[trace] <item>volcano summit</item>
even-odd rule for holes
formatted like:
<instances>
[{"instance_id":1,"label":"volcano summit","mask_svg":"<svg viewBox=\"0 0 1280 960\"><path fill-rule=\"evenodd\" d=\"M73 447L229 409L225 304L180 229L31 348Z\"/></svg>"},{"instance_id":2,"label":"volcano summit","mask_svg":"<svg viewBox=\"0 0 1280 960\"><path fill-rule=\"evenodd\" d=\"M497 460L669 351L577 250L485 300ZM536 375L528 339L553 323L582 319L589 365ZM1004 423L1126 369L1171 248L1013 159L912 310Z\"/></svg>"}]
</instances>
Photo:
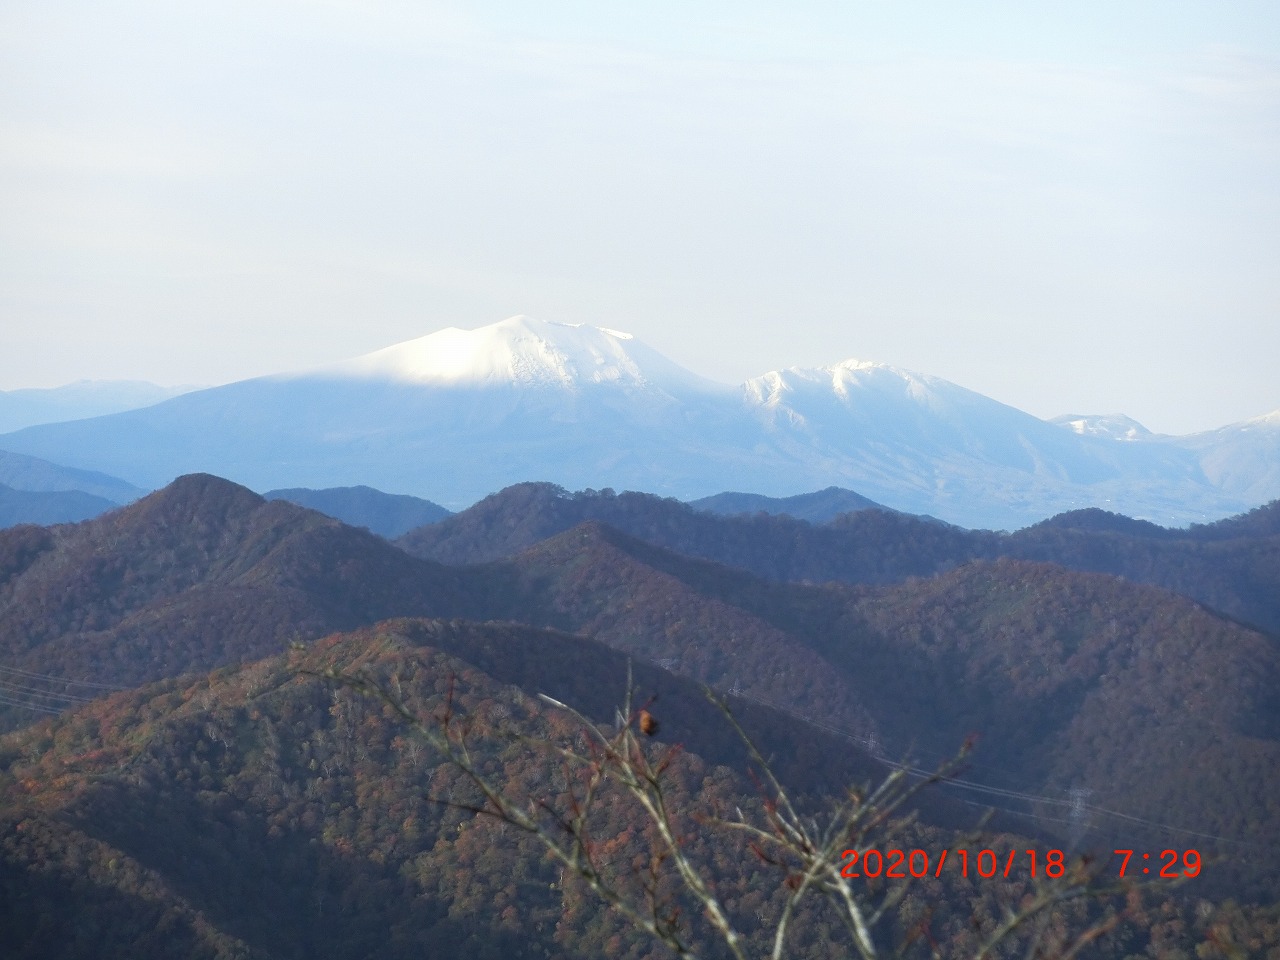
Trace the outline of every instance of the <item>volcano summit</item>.
<instances>
[{"instance_id":1,"label":"volcano summit","mask_svg":"<svg viewBox=\"0 0 1280 960\"><path fill-rule=\"evenodd\" d=\"M737 387L700 378L628 334L599 327L551 323L518 316L473 331L451 328L319 369L258 378L189 393L150 407L75 422L43 425L0 436L0 448L157 487L181 474L205 470L257 488L366 485L422 496L456 509L515 481L547 480L572 488L623 487L687 499L731 489L782 496L838 484L899 510L930 514L961 525L1014 528L1066 510L1096 506L1169 525L1213 520L1280 497L1280 417L1272 416L1188 437L1166 437L1139 431L1101 433L1038 418L941 379L853 359L821 368L774 370Z\"/></svg>"}]
</instances>

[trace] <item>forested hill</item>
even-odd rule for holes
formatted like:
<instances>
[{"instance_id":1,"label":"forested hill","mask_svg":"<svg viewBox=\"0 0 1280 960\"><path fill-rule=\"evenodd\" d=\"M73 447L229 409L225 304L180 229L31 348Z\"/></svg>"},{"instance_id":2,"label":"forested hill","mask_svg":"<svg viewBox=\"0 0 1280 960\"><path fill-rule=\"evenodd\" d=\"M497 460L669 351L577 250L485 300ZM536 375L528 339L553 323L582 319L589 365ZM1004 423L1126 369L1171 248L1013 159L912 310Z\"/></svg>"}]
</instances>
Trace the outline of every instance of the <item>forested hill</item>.
<instances>
[{"instance_id":1,"label":"forested hill","mask_svg":"<svg viewBox=\"0 0 1280 960\"><path fill-rule=\"evenodd\" d=\"M726 492L690 501L689 505L697 510L722 515L748 515L760 512L778 515L785 515L815 523L827 522L842 514L870 509L887 510L890 509L853 491L834 486L817 491L786 497L770 497L751 493Z\"/></svg>"},{"instance_id":2,"label":"forested hill","mask_svg":"<svg viewBox=\"0 0 1280 960\"><path fill-rule=\"evenodd\" d=\"M1215 861L1195 895L1271 904L1280 893L1275 853L1280 847L1280 642L1168 589L1049 562L995 555L1012 545L1096 567L1119 556L1167 576L1174 555L1239 604L1275 578L1267 510L1215 528L1162 532L1089 512L1003 538L869 510L823 527L775 517L715 518L657 498L603 493L574 497L531 484L492 498L488 524L464 513L447 541L461 553L470 528L485 551L523 539L527 548L483 563L448 565L412 556L377 536L211 476L193 475L123 509L78 525L0 531L0 700L10 727L73 711L10 737L0 803L24 812L0 827L0 881L35 898L61 920L101 909L127 917L163 917L190 934L192 949L293 957L282 933L225 922L246 909L236 890L210 894L181 861L192 843L214 860L210 881L228 887L231 862L202 838L242 824L249 840L322 885L290 887L283 872L262 868L254 896L300 915L350 956L475 938L479 905L496 903L495 870L472 882L493 836L415 813L408 780L383 804L378 769L418 769L376 717L364 743L331 694L290 679L280 651L389 618L430 617L320 642L349 662L431 647L434 667L419 678L428 699L464 668L530 693L556 691L595 712L619 697L626 656L659 695L665 732L711 764L736 760L704 716L672 704L696 680L744 695L747 712L776 708L761 736L797 779L816 790L904 757L923 770L977 735L963 790L942 797L995 807L1034 842L1198 851ZM841 560L877 583L792 582L782 572ZM655 543L684 531L703 545L770 568L757 572ZM341 891L387 902L344 934L326 925L365 909ZM439 927L423 933L407 903L418 902ZM625 532L603 518L576 522L583 506L641 531ZM554 931L562 905L558 899L535 919ZM968 557L960 547L992 543L992 557ZM115 859L128 892L101 871ZM162 685L136 693L112 690L158 679ZM329 794L335 769L354 779ZM144 823L170 846L148 847ZM575 913L572 928L606 931ZM501 937L472 956L512 947ZM529 717L517 697L500 710Z\"/></svg>"},{"instance_id":3,"label":"forested hill","mask_svg":"<svg viewBox=\"0 0 1280 960\"><path fill-rule=\"evenodd\" d=\"M15 701L40 710L58 710L100 690L96 686L39 680L49 676L120 687L267 655L298 637L308 638L399 614L476 615L484 609L466 593L472 578L456 570L412 558L376 536L283 501L269 502L244 488L215 477L192 474L129 506L81 524L48 528L26 526L0 531L0 665L10 672L0 678L0 721L9 726L32 719L31 709L13 709Z\"/></svg>"},{"instance_id":4,"label":"forested hill","mask_svg":"<svg viewBox=\"0 0 1280 960\"><path fill-rule=\"evenodd\" d=\"M693 509L680 501L639 493L603 491L568 492L549 483L526 483L512 486L443 521L412 531L396 541L412 554L445 563L458 564L486 562L510 556L586 521L597 520L651 543L681 553L739 567L773 580L883 583L935 573L940 565L995 554L996 535L969 531L922 518L879 510L863 510L843 516L831 525L817 525L782 515L721 516Z\"/></svg>"},{"instance_id":5,"label":"forested hill","mask_svg":"<svg viewBox=\"0 0 1280 960\"><path fill-rule=\"evenodd\" d=\"M860 510L820 526L780 515L718 516L696 511L683 503L646 494L597 491L570 493L552 485L527 483L510 487L441 522L412 531L398 541L410 554L448 564L478 563L511 556L587 520L599 520L642 540L681 553L735 566L771 580L881 584L931 576L972 560L1005 557L1051 562L1074 570L1107 573L1181 593L1222 613L1280 636L1280 501L1219 523L1186 529L1168 529L1098 510L1074 511L1009 535L967 530L916 517L879 510Z\"/></svg>"},{"instance_id":6,"label":"forested hill","mask_svg":"<svg viewBox=\"0 0 1280 960\"><path fill-rule=\"evenodd\" d=\"M480 960L548 956L657 960L666 955L572 883L528 840L467 808L482 801L473 785L420 743L380 704L314 676L330 668L385 678L425 718L449 713L465 719L473 757L512 789L566 805L561 763L534 744L574 737L577 721L526 694L545 685L606 719L621 657L587 640L512 626L400 621L325 640L306 650L115 695L0 739L0 940L8 956L49 958L182 957L271 959L460 956ZM690 749L671 752L664 779L691 858L714 873L721 901L747 933L752 956L766 953L767 918L778 906L783 881L736 833L707 826L709 817L759 804L758 787L742 774L732 736L689 684L641 666L635 680L665 724L649 748L660 757L680 738ZM970 954L1029 888L1023 880L944 873L918 882L876 937L885 950ZM1100 960L1209 950L1225 942L1280 947L1280 922L1269 908L1216 903L1202 894L1187 903L1158 889L1115 931L1091 945ZM793 775L857 776L864 770L845 745L751 704L738 704L745 724ZM610 803L597 823L602 868L626 879L636 864L648 864L652 832L627 803ZM1035 838L989 833L963 841L949 830L897 823L878 836L880 845L934 850L969 842L1006 850L1034 846ZM840 925L815 897L799 905L789 956L828 957ZM1049 930L1076 928L1100 916L1104 905L1078 900L1055 907ZM696 949L708 946L699 912L688 909L685 934Z\"/></svg>"},{"instance_id":7,"label":"forested hill","mask_svg":"<svg viewBox=\"0 0 1280 960\"><path fill-rule=\"evenodd\" d=\"M1090 790L1094 805L1196 834L1227 835L1235 862L1268 872L1280 825L1280 711L1272 693L1280 681L1280 645L1174 594L1109 576L1075 572L1048 564L1006 559L971 563L934 578L883 587L775 583L722 565L680 556L598 524L586 524L553 538L499 568L511 579L506 594L532 620L587 634L725 689L735 689L844 728L895 757L909 750L936 761L975 731L984 738L971 777L989 787L1056 798L1051 807L1076 790ZM1146 830L1100 812L1096 822L1117 842ZM1198 771L1193 785L1187 778L1188 763Z\"/></svg>"},{"instance_id":8,"label":"forested hill","mask_svg":"<svg viewBox=\"0 0 1280 960\"><path fill-rule=\"evenodd\" d=\"M474 788L375 702L308 674L334 667L396 678L396 689L426 717L450 708L468 721L470 749L513 781L561 803L560 763L503 728L545 740L575 730L575 720L529 696L546 689L606 723L621 700L626 674L624 657L590 640L509 625L400 621L319 642L312 650L122 693L0 741L0 941L18 957L160 956L177 949L185 956L278 958L467 956L476 958L545 955L656 958L662 955L609 910L597 907L529 844L461 806L478 801ZM693 684L640 663L633 672L637 689L663 721L655 752L683 741L668 775L681 817L754 804L756 789L741 773L746 760L740 740ZM780 757L777 772L802 794L882 777L885 767L838 739L761 707L739 701L735 712L764 749ZM736 913L751 917L777 885L745 845L723 830L696 844L698 857L711 862ZM626 807L611 810L599 830L622 869L652 838ZM932 883L932 899L977 897L988 924L999 918L1000 884ZM936 937L973 938L967 907L935 925ZM832 919L804 912L810 933L797 935L805 955L812 955ZM951 833L907 827L896 842L946 844ZM971 818L971 811L947 810L945 798L932 799L945 816ZM888 934L902 940L904 925Z\"/></svg>"},{"instance_id":9,"label":"forested hill","mask_svg":"<svg viewBox=\"0 0 1280 960\"><path fill-rule=\"evenodd\" d=\"M973 732L984 737L973 775L984 787L1022 794L1014 812L1032 814L1036 797L1048 799L1043 816L1073 790L1092 791L1096 807L1246 846L1234 859L1249 872L1275 844L1279 722L1274 696L1279 644L1171 593L1112 577L1019 560L969 561L937 576L881 586L789 584L665 549L597 522L574 527L506 561L456 568L410 557L379 538L284 502L270 502L218 478L195 476L180 481L128 508L76 527L26 528L0 533L6 717L10 725L31 721L34 710L59 710L102 693L100 684L122 686L265 655L290 642L391 617L419 615L514 622L571 631L725 690L735 690L844 731L885 755L940 759ZM1125 821L1098 814L1116 840ZM1205 777L1188 786L1188 762ZM870 563L876 541L859 544Z\"/></svg>"}]
</instances>

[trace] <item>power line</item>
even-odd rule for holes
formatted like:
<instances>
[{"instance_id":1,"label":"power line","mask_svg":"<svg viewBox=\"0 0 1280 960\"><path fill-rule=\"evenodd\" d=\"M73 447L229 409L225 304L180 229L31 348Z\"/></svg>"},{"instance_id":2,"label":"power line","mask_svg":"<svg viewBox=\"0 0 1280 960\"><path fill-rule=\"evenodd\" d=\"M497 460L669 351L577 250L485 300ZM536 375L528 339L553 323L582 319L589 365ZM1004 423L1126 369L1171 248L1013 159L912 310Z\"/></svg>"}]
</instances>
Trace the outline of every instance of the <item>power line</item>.
<instances>
[{"instance_id":1,"label":"power line","mask_svg":"<svg viewBox=\"0 0 1280 960\"><path fill-rule=\"evenodd\" d=\"M1043 804L1084 811L1141 825L1161 831L1217 841L1243 847L1255 847L1256 843L1189 829L1086 803L1077 798L1065 799L992 786L957 777L943 776L938 782L991 796L1021 800L1029 804ZM892 769L899 770L922 779L938 777L936 771L887 758L880 751L878 742L861 737L827 723L815 720L752 695L736 692L736 696L756 703L859 745L875 760ZM987 804L1004 812L1033 819L1038 822L1072 823L1070 818L1062 819L1050 817L1031 811L1019 811L995 804Z\"/></svg>"},{"instance_id":2,"label":"power line","mask_svg":"<svg viewBox=\"0 0 1280 960\"><path fill-rule=\"evenodd\" d=\"M83 680L78 680L27 671L11 667L0 666L0 673L7 673L27 678L76 686L82 686L101 689L114 690L124 690L130 688L122 686Z\"/></svg>"},{"instance_id":3,"label":"power line","mask_svg":"<svg viewBox=\"0 0 1280 960\"><path fill-rule=\"evenodd\" d=\"M25 701L12 699L0 692L0 704L8 705L52 715L58 715L62 713L62 710L40 705Z\"/></svg>"},{"instance_id":4,"label":"power line","mask_svg":"<svg viewBox=\"0 0 1280 960\"><path fill-rule=\"evenodd\" d=\"M0 704L52 715L60 714L63 710L90 702L102 694L92 691L119 691L127 688L99 682L71 679L0 665ZM70 693L68 688L83 688L84 692Z\"/></svg>"},{"instance_id":5,"label":"power line","mask_svg":"<svg viewBox=\"0 0 1280 960\"><path fill-rule=\"evenodd\" d=\"M61 700L71 703L82 703L91 702L94 698L45 690L40 688L9 682L0 677L0 690L9 691L17 693L32 693L45 698Z\"/></svg>"}]
</instances>

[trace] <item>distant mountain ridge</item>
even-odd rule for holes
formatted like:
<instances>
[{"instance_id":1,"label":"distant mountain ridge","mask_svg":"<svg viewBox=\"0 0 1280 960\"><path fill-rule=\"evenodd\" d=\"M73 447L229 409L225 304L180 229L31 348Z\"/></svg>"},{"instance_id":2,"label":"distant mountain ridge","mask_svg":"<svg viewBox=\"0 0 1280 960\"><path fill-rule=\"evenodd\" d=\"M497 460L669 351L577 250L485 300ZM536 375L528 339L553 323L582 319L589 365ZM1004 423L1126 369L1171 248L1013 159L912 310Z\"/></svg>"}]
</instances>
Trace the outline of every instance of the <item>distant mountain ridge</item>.
<instances>
[{"instance_id":1,"label":"distant mountain ridge","mask_svg":"<svg viewBox=\"0 0 1280 960\"><path fill-rule=\"evenodd\" d=\"M1152 432L1132 418L1121 414L1084 416L1069 414L1052 418L1050 422L1069 429L1078 434L1107 437L1112 439L1136 441L1153 438Z\"/></svg>"},{"instance_id":2,"label":"distant mountain ridge","mask_svg":"<svg viewBox=\"0 0 1280 960\"><path fill-rule=\"evenodd\" d=\"M362 527L388 539L393 539L415 528L437 522L451 515L450 511L429 501L412 496L388 494L366 486L356 486L318 490L300 488L273 490L262 494L266 500L284 500L318 511L355 527Z\"/></svg>"},{"instance_id":3,"label":"distant mountain ridge","mask_svg":"<svg viewBox=\"0 0 1280 960\"><path fill-rule=\"evenodd\" d=\"M119 380L82 380L54 388L34 388L0 391L0 432L7 432L34 425L94 417L149 406L197 388L188 386L166 387L143 381Z\"/></svg>"},{"instance_id":4,"label":"distant mountain ridge","mask_svg":"<svg viewBox=\"0 0 1280 960\"><path fill-rule=\"evenodd\" d=\"M769 580L885 584L943 573L968 562L1003 558L1052 562L1076 571L1112 574L1181 593L1221 613L1280 636L1280 500L1240 516L1185 530L1164 528L1097 509L1070 512L1010 534L966 530L924 518L880 510L866 510L841 515L832 522L816 525L787 516L755 515L719 516L695 510L691 505L646 494L587 491L572 493L548 484L519 484L495 494L444 521L412 531L397 541L407 552L447 564L476 564L511 558L584 522L597 521L658 547L741 569Z\"/></svg>"},{"instance_id":5,"label":"distant mountain ridge","mask_svg":"<svg viewBox=\"0 0 1280 960\"><path fill-rule=\"evenodd\" d=\"M663 391L675 396L692 391L725 392L728 388L692 374L625 332L579 324L547 324L525 316L514 316L504 321L474 330L451 328L313 371L325 376L441 386L502 387L514 386L583 389L594 385Z\"/></svg>"},{"instance_id":6,"label":"distant mountain ridge","mask_svg":"<svg viewBox=\"0 0 1280 960\"><path fill-rule=\"evenodd\" d=\"M734 515L761 512L778 515L785 515L815 523L828 522L843 514L862 510L887 508L853 491L832 486L823 490L782 498L768 497L758 494L735 492L726 492L688 502L690 506L701 511L722 515Z\"/></svg>"},{"instance_id":7,"label":"distant mountain ridge","mask_svg":"<svg viewBox=\"0 0 1280 960\"><path fill-rule=\"evenodd\" d=\"M132 502L148 492L119 478L98 472L67 467L31 456L0 450L0 483L17 490L39 492L80 491L122 505Z\"/></svg>"},{"instance_id":8,"label":"distant mountain ridge","mask_svg":"<svg viewBox=\"0 0 1280 960\"><path fill-rule=\"evenodd\" d=\"M0 529L23 524L36 524L45 525L76 522L98 516L118 505L109 500L79 491L22 491L0 484Z\"/></svg>"},{"instance_id":9,"label":"distant mountain ridge","mask_svg":"<svg viewBox=\"0 0 1280 960\"><path fill-rule=\"evenodd\" d=\"M777 370L735 387L708 382L619 331L514 318L476 330L446 330L322 369L250 380L190 393L147 408L82 421L33 427L0 436L0 448L126 477L140 486L161 486L182 472L209 471L259 489L366 485L409 492L457 510L509 484L536 478L576 489L612 487L693 499L744 487L772 497L841 485L890 508L968 526L1011 530L1072 509L1097 507L1168 525L1212 521L1280 497L1280 413L1192 436L1118 439L1104 431L1065 429L938 378L854 359L822 368Z\"/></svg>"},{"instance_id":10,"label":"distant mountain ridge","mask_svg":"<svg viewBox=\"0 0 1280 960\"><path fill-rule=\"evenodd\" d=\"M63 467L35 457L0 451L0 529L26 523L42 525L75 522L98 516L110 509L131 502L147 492L117 478L93 471Z\"/></svg>"}]
</instances>

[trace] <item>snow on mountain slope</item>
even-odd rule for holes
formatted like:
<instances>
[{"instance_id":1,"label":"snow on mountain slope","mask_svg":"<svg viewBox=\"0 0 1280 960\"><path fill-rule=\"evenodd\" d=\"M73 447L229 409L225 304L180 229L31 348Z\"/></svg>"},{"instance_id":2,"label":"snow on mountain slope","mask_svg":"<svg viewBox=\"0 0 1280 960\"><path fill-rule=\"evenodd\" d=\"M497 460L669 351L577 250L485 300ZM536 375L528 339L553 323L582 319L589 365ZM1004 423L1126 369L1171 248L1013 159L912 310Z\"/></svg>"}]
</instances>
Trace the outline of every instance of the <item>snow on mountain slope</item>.
<instances>
[{"instance_id":1,"label":"snow on mountain slope","mask_svg":"<svg viewBox=\"0 0 1280 960\"><path fill-rule=\"evenodd\" d=\"M1176 445L1195 454L1208 481L1226 494L1258 505L1280 497L1280 409L1268 414L1213 430L1174 439Z\"/></svg>"},{"instance_id":2,"label":"snow on mountain slope","mask_svg":"<svg viewBox=\"0 0 1280 960\"><path fill-rule=\"evenodd\" d=\"M793 368L772 372L748 381L742 389L748 403L758 406L768 422L777 426L785 423L814 430L832 427L846 431L853 427L866 436L889 436L899 441L931 435L939 439L946 433L954 437L985 424L998 425L1002 433L1010 428L1041 430L1043 421L943 379L896 368L887 364L852 359L829 366L817 368Z\"/></svg>"},{"instance_id":3,"label":"snow on mountain slope","mask_svg":"<svg viewBox=\"0 0 1280 960\"><path fill-rule=\"evenodd\" d=\"M520 315L472 331L452 327L299 376L322 375L445 387L506 386L576 388L605 384L635 388L657 388L674 395L692 391L721 391L729 389L687 371L626 333L597 327L546 322Z\"/></svg>"},{"instance_id":4,"label":"snow on mountain slope","mask_svg":"<svg viewBox=\"0 0 1280 960\"><path fill-rule=\"evenodd\" d=\"M872 362L849 360L828 367L775 371L752 380L743 386L743 398L778 445L801 460L816 452L826 461L824 477L893 507L973 525L1008 526L1010 517L1039 511L1044 516L1090 504L1168 524L1185 523L1239 501L1210 492L1195 455L1172 445L1127 445L1087 433L1078 435L943 379ZM1001 509L986 509L981 501L999 500Z\"/></svg>"},{"instance_id":5,"label":"snow on mountain slope","mask_svg":"<svg viewBox=\"0 0 1280 960\"><path fill-rule=\"evenodd\" d=\"M1077 483L1090 483L1113 476L1122 468L1110 448L1073 438L1036 417L940 378L904 370L883 363L849 360L828 367L775 371L747 382L743 389L747 404L757 407L759 416L773 431L791 430L810 441L839 450L857 449L867 458L877 458L892 450L892 459L934 462L964 458Z\"/></svg>"},{"instance_id":6,"label":"snow on mountain slope","mask_svg":"<svg viewBox=\"0 0 1280 960\"><path fill-rule=\"evenodd\" d=\"M1049 422L1072 431L1077 434L1129 441L1148 439L1154 436L1146 427L1132 418L1122 414L1096 415L1086 415L1068 414L1053 418Z\"/></svg>"},{"instance_id":7,"label":"snow on mountain slope","mask_svg":"<svg viewBox=\"0 0 1280 960\"><path fill-rule=\"evenodd\" d=\"M317 370L252 379L192 393L144 410L73 423L34 428L7 435L8 448L46 458L55 451L72 465L114 470L141 484L158 487L183 472L209 471L255 488L368 486L406 491L458 509L512 482L538 478L576 487L614 485L671 494L715 491L711 476L740 475L751 463L739 440L752 425L737 408L735 388L716 384L683 369L633 338L609 330L546 323L518 317L474 331L449 330Z\"/></svg>"},{"instance_id":8,"label":"snow on mountain slope","mask_svg":"<svg viewBox=\"0 0 1280 960\"><path fill-rule=\"evenodd\" d=\"M777 370L734 388L703 380L624 333L515 317L477 330L446 330L321 369L260 378L191 393L148 408L82 421L33 427L0 437L0 448L118 476L154 488L185 472L212 472L254 488L368 486L404 491L457 510L510 483L546 479L572 489L608 486L692 499L733 488L779 497L837 485L906 512L931 515L966 526L1015 528L1067 510L1094 506L1165 524L1201 522L1236 513L1280 496L1280 432L1269 419L1203 435L1128 442L1063 428L941 379L855 359L821 368Z\"/></svg>"},{"instance_id":9,"label":"snow on mountain slope","mask_svg":"<svg viewBox=\"0 0 1280 960\"><path fill-rule=\"evenodd\" d=\"M1068 415L1054 418L1053 423L1079 434L1127 442L1150 449L1176 450L1194 460L1205 481L1224 495L1260 505L1280 496L1280 410L1265 415L1212 430L1185 436L1166 436L1152 433L1136 421L1123 415L1085 416Z\"/></svg>"}]
</instances>

